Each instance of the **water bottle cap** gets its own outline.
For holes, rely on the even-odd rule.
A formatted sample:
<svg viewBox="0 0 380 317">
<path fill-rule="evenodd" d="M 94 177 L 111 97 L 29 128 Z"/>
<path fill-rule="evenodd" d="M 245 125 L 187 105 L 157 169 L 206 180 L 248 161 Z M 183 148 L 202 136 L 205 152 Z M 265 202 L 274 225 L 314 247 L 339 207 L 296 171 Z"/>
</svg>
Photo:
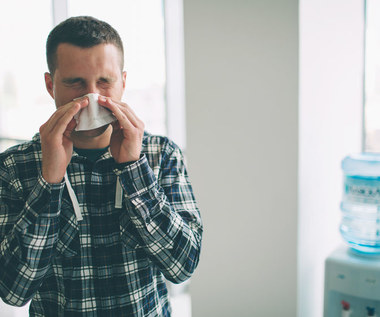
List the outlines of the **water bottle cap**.
<svg viewBox="0 0 380 317">
<path fill-rule="evenodd" d="M 342 164 L 342 168 L 343 172 L 347 175 L 370 176 L 380 176 L 380 153 L 358 153 L 360 154 L 355 154 L 347 156 L 343 159 Z"/>
</svg>

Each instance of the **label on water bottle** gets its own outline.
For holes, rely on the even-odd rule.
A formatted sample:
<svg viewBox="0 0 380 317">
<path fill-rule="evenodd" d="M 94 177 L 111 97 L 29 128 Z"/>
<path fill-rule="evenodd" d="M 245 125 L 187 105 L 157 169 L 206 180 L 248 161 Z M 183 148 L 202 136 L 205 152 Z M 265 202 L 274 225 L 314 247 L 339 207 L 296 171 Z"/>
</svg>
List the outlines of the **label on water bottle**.
<svg viewBox="0 0 380 317">
<path fill-rule="evenodd" d="M 380 178 L 376 177 L 370 178 L 372 177 L 347 176 L 345 176 L 344 181 L 344 200 L 352 202 L 370 204 L 380 204 Z"/>
</svg>

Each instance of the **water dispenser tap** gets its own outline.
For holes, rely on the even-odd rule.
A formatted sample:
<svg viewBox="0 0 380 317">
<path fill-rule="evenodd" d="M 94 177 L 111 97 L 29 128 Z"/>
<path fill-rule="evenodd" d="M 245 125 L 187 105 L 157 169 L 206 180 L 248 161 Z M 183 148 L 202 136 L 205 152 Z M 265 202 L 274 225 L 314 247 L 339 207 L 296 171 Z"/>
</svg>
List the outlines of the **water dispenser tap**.
<svg viewBox="0 0 380 317">
<path fill-rule="evenodd" d="M 346 301 L 342 300 L 341 302 L 342 308 L 342 317 L 350 317 L 351 313 L 350 307 L 350 303 Z"/>
<path fill-rule="evenodd" d="M 366 307 L 367 311 L 367 316 L 375 316 L 375 308 L 373 307 Z"/>
</svg>

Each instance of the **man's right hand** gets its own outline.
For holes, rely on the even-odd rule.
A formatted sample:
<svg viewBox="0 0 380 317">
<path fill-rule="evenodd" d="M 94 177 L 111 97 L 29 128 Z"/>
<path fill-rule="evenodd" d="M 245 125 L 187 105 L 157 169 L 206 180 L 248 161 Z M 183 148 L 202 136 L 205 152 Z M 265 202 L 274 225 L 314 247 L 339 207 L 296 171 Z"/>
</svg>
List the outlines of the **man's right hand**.
<svg viewBox="0 0 380 317">
<path fill-rule="evenodd" d="M 61 182 L 65 174 L 67 167 L 71 160 L 73 149 L 73 142 L 71 138 L 71 132 L 75 129 L 76 123 L 74 117 L 79 110 L 87 106 L 89 102 L 87 98 L 73 101 L 65 105 L 58 108 L 45 124 L 41 126 L 39 130 L 41 139 L 42 157 L 42 177 L 49 183 L 57 183 Z"/>
</svg>

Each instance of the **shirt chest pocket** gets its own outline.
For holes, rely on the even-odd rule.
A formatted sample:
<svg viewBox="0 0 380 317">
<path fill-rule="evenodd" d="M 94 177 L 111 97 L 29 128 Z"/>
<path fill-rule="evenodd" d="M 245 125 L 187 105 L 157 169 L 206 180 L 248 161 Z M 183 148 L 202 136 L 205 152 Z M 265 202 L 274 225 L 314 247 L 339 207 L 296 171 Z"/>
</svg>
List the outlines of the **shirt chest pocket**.
<svg viewBox="0 0 380 317">
<path fill-rule="evenodd" d="M 79 229 L 78 224 L 71 202 L 63 198 L 60 216 L 60 229 L 59 236 L 56 249 L 62 256 L 67 257 L 71 257 L 77 254 L 80 250 Z"/>
<path fill-rule="evenodd" d="M 127 250 L 138 249 L 142 247 L 143 246 L 143 242 L 139 236 L 138 232 L 131 220 L 127 215 L 126 213 L 120 216 L 120 237 L 122 242 Z"/>
</svg>

